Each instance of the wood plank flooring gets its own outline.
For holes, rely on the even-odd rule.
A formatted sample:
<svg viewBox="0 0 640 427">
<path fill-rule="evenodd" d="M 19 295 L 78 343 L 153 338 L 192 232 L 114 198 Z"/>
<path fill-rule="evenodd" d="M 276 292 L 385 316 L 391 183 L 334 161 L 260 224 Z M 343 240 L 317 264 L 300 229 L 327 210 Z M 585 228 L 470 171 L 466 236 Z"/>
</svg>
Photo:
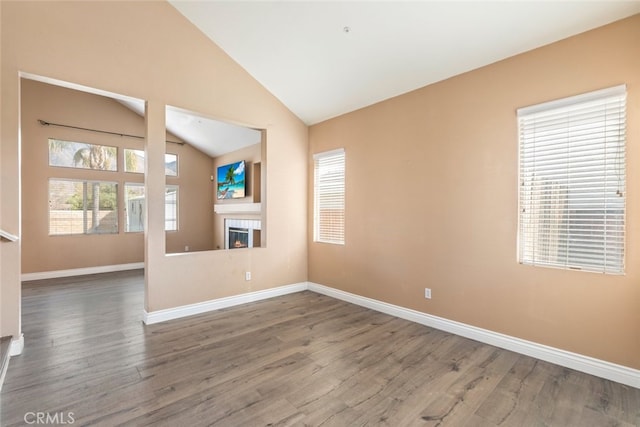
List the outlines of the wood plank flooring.
<svg viewBox="0 0 640 427">
<path fill-rule="evenodd" d="M 307 291 L 147 327 L 142 324 L 143 272 L 135 271 L 24 283 L 23 290 L 23 326 L 26 346 L 22 356 L 12 358 L 0 397 L 0 426 L 23 426 L 39 412 L 69 423 L 71 415 L 75 425 L 186 426 L 615 426 L 640 426 L 640 390 L 635 389 L 426 327 Z"/>
</svg>

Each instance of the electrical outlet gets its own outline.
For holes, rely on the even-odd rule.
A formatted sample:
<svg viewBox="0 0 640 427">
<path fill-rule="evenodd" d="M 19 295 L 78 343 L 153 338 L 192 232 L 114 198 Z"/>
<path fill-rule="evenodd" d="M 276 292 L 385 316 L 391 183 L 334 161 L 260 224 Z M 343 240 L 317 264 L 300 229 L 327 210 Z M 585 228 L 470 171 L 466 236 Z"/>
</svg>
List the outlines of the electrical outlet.
<svg viewBox="0 0 640 427">
<path fill-rule="evenodd" d="M 189 252 L 190 249 L 188 245 L 184 247 L 184 251 L 187 252 Z"/>
<path fill-rule="evenodd" d="M 247 271 L 246 273 L 245 271 L 245 279 L 246 281 L 250 281 L 252 276 L 251 277 L 251 272 Z"/>
<path fill-rule="evenodd" d="M 425 288 L 425 299 L 431 299 L 431 289 L 429 288 Z"/>
</svg>

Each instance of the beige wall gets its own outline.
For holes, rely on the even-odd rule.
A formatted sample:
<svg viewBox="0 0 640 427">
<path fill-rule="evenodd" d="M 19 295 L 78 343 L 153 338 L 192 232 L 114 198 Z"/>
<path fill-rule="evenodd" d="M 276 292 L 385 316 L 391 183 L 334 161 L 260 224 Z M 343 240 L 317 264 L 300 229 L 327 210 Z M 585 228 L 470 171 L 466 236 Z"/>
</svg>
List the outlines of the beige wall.
<svg viewBox="0 0 640 427">
<path fill-rule="evenodd" d="M 309 280 L 343 290 L 520 338 L 640 369 L 640 263 L 640 233 L 640 15 L 426 87 L 311 127 L 310 132 L 311 154 L 344 146 L 346 154 L 346 245 L 309 244 Z M 628 84 L 626 276 L 615 276 L 526 266 L 516 263 L 518 146 L 516 108 L 620 84 Z M 432 288 L 433 300 L 424 300 L 424 287 Z M 313 215 L 309 215 L 309 239 Z"/>
<path fill-rule="evenodd" d="M 9 72 L 5 66 L 8 42 L 11 38 L 6 31 L 4 23 L 6 16 L 2 2 L 0 2 L 0 17 L 2 24 L 0 28 L 0 54 L 2 59 L 0 63 L 0 77 L 2 81 L 0 88 L 0 112 L 1 116 L 0 137 L 0 170 L 2 174 L 0 182 L 0 227 L 13 234 L 19 234 L 20 225 L 19 204 L 19 192 L 16 191 L 19 179 L 19 169 L 17 137 L 17 125 L 19 118 L 19 108 L 9 108 L 4 101 L 10 98 L 18 99 L 18 89 L 17 78 L 5 85 Z M 17 338 L 20 333 L 19 325 L 20 305 L 20 289 L 19 285 L 20 275 L 20 243 L 10 243 L 3 240 L 0 244 L 0 301 L 2 305 L 0 309 L 0 336 L 12 335 Z M 13 139 L 13 144 L 4 144 L 5 139 Z"/>
<path fill-rule="evenodd" d="M 639 16 L 477 70 L 312 127 L 310 131 L 312 153 L 345 146 L 347 159 L 347 243 L 344 247 L 307 243 L 311 222 L 308 181 L 310 160 L 306 127 L 260 85 L 165 2 L 22 2 L 4 1 L 0 3 L 1 74 L 0 137 L 0 225 L 11 233 L 20 230 L 19 72 L 31 73 L 146 100 L 148 229 L 144 237 L 146 273 L 146 309 L 152 311 L 306 280 L 310 280 L 381 300 L 639 369 L 640 307 L 638 210 L 639 203 L 640 23 Z M 612 276 L 521 266 L 516 263 L 517 189 L 517 157 L 515 108 L 622 83 L 628 84 L 627 275 Z M 267 130 L 268 248 L 240 251 L 210 251 L 166 256 L 163 224 L 165 104 Z M 0 335 L 20 334 L 20 244 L 2 242 L 0 249 Z M 423 287 L 433 288 L 433 300 L 423 300 Z M 253 281 L 244 282 L 245 270 L 253 271 Z M 383 171 L 404 171 L 401 177 L 391 176 Z"/>
<path fill-rule="evenodd" d="M 214 189 L 215 192 L 217 188 L 217 167 L 243 160 L 246 160 L 246 197 L 237 199 L 217 200 L 217 195 L 213 195 L 215 199 L 214 203 L 222 205 L 241 204 L 259 202 L 262 201 L 255 198 L 260 195 L 260 190 L 256 191 L 253 183 L 260 184 L 261 182 L 259 177 L 256 181 L 253 171 L 253 166 L 257 163 L 262 164 L 262 148 L 261 144 L 257 144 L 214 158 L 214 165 L 215 176 Z M 262 220 L 262 223 L 266 224 L 265 219 L 260 215 L 232 214 L 214 214 L 214 244 L 216 249 L 225 249 L 224 221 L 226 218 L 247 219 L 251 219 Z M 266 246 L 266 241 L 262 240 L 262 246 Z"/>
<path fill-rule="evenodd" d="M 125 233 L 124 183 L 144 183 L 144 175 L 123 172 L 123 148 L 144 149 L 144 140 L 53 126 L 41 126 L 37 119 L 80 127 L 106 130 L 132 135 L 144 135 L 144 118 L 112 99 L 31 80 L 23 79 L 21 83 L 22 181 L 22 273 L 28 273 L 140 262 L 144 261 L 143 232 Z M 77 236 L 48 236 L 48 180 L 52 179 L 90 179 L 110 181 L 118 184 L 118 214 L 119 234 Z M 210 176 L 213 162 L 210 157 L 188 145 L 168 144 L 167 151 L 178 155 L 179 173 L 177 177 L 167 177 L 167 184 L 179 185 L 179 231 L 167 233 L 167 249 L 182 252 L 186 244 L 193 250 L 212 249 L 212 198 Z M 115 172 L 80 170 L 48 166 L 48 138 L 91 143 L 118 147 L 119 171 Z M 173 135 L 167 133 L 167 140 L 180 140 Z"/>
<path fill-rule="evenodd" d="M 178 230 L 166 232 L 166 251 L 170 253 L 184 252 L 187 245 L 190 251 L 206 251 L 214 248 L 213 223 L 213 214 L 214 186 L 210 179 L 213 169 L 213 159 L 206 154 L 186 144 L 184 145 L 168 144 L 166 151 L 178 155 L 179 168 L 177 177 L 167 176 L 166 183 L 170 185 L 178 185 L 179 189 L 178 198 L 179 209 L 178 214 Z"/>
<path fill-rule="evenodd" d="M 145 125 L 147 158 L 145 176 L 148 200 L 147 231 L 144 236 L 145 254 L 146 310 L 153 311 L 303 281 L 307 278 L 306 222 L 308 133 L 307 127 L 233 61 L 166 2 L 22 2 L 4 1 L 0 3 L 2 19 L 2 100 L 1 157 L 3 178 L 0 187 L 2 226 L 10 230 L 19 230 L 19 102 L 19 73 L 24 72 L 147 100 Z M 212 251 L 165 255 L 166 246 L 163 219 L 164 196 L 165 110 L 166 104 L 236 123 L 267 130 L 268 139 L 266 156 L 273 170 L 287 170 L 286 174 L 270 174 L 267 178 L 269 230 L 269 247 L 243 251 Z M 2 306 L 2 335 L 17 335 L 20 330 L 20 245 L 3 243 L 0 263 Z M 252 271 L 253 281 L 244 281 L 244 270 Z"/>
<path fill-rule="evenodd" d="M 22 273 L 28 273 L 107 265 L 142 262 L 144 257 L 142 233 L 124 233 L 122 209 L 124 205 L 120 197 L 118 221 L 122 234 L 77 236 L 49 236 L 48 187 L 49 179 L 91 179 L 115 182 L 121 194 L 124 181 L 143 183 L 144 177 L 138 174 L 127 174 L 123 172 L 95 171 L 48 166 L 48 138 L 119 147 L 117 155 L 122 156 L 122 147 L 142 149 L 145 141 L 53 126 L 43 126 L 38 123 L 38 118 L 49 122 L 74 125 L 80 127 L 102 129 L 137 135 L 144 135 L 144 119 L 111 99 L 30 80 L 22 79 L 21 84 L 22 189 L 22 228 L 21 232 L 22 252 Z"/>
</svg>

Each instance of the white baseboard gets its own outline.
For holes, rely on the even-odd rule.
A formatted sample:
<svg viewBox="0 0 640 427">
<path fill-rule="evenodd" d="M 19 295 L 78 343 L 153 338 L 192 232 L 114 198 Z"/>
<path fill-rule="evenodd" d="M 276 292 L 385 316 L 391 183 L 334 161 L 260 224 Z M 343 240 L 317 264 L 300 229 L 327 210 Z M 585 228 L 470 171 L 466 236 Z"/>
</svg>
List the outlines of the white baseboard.
<svg viewBox="0 0 640 427">
<path fill-rule="evenodd" d="M 2 386 L 4 381 L 10 360 L 8 360 L 0 369 L 0 391 L 2 390 Z"/>
<path fill-rule="evenodd" d="M 207 312 L 297 292 L 308 290 L 371 309 L 400 318 L 481 342 L 529 356 L 572 369 L 640 389 L 640 370 L 632 368 L 514 337 L 395 305 L 342 291 L 337 289 L 310 282 L 304 282 L 295 284 L 188 305 L 151 312 L 144 312 L 143 320 L 145 324 L 151 324 Z"/>
<path fill-rule="evenodd" d="M 0 392 L 2 389 L 2 387 L 6 373 L 8 369 L 8 363 L 9 365 L 8 361 L 4 366 L 0 372 Z"/>
<path fill-rule="evenodd" d="M 24 334 L 19 334 L 21 335 L 17 338 L 12 340 L 10 348 L 10 353 L 9 353 L 11 357 L 20 355 L 23 351 L 24 347 Z"/>
<path fill-rule="evenodd" d="M 122 271 L 138 269 L 144 268 L 144 262 L 140 262 L 138 263 L 133 263 L 113 265 L 81 268 L 64 270 L 60 270 L 44 272 L 26 273 L 21 275 L 21 281 L 27 281 L 49 279 L 53 278 L 68 277 L 83 275 Z"/>
<path fill-rule="evenodd" d="M 165 321 L 208 312 L 247 303 L 271 298 L 297 292 L 307 290 L 307 282 L 294 284 L 237 295 L 178 307 L 150 312 L 144 311 L 143 316 L 143 322 L 148 325 Z"/>
<path fill-rule="evenodd" d="M 9 348 L 9 354 L 6 363 L 2 364 L 2 361 L 0 361 L 0 391 L 1 391 L 5 376 L 8 369 L 9 364 L 11 357 L 21 354 L 24 346 L 24 336 L 21 334 L 19 338 L 11 341 Z"/>
<path fill-rule="evenodd" d="M 9 349 L 9 359 L 5 365 L 1 367 L 0 376 L 0 390 L 1 390 L 11 357 L 20 355 L 24 348 L 24 335 L 20 333 L 20 337 L 16 339 L 11 341 Z"/>
<path fill-rule="evenodd" d="M 450 320 L 346 292 L 318 284 L 309 282 L 307 286 L 309 290 L 387 314 L 481 342 L 529 356 L 552 363 L 640 389 L 640 370 L 635 369 L 555 348 Z"/>
</svg>

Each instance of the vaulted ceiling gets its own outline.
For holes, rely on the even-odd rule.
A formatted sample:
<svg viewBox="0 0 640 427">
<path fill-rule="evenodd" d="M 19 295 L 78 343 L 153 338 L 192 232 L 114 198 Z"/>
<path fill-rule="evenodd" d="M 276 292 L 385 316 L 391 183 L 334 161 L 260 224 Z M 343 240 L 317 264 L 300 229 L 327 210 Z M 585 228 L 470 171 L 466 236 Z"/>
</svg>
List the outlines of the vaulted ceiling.
<svg viewBox="0 0 640 427">
<path fill-rule="evenodd" d="M 307 124 L 313 124 L 450 77 L 591 29 L 640 12 L 640 1 L 481 1 L 199 1 L 169 0 L 171 4 L 227 53 Z"/>
</svg>

